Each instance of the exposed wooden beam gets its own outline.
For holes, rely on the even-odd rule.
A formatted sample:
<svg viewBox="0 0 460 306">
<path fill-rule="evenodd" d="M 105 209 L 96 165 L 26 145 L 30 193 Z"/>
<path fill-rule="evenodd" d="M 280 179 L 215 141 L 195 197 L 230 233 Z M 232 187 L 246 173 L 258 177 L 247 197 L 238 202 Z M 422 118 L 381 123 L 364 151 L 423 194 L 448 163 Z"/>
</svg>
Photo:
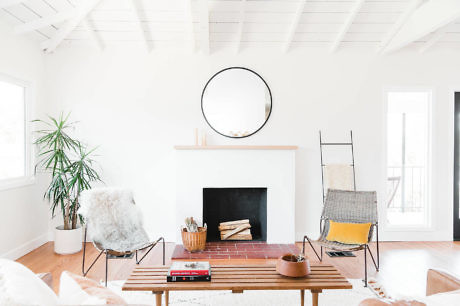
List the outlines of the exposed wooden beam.
<svg viewBox="0 0 460 306">
<path fill-rule="evenodd" d="M 185 31 L 188 32 L 189 42 L 191 51 L 194 52 L 196 47 L 195 38 L 194 28 L 193 9 L 192 0 L 186 0 L 185 3 L 185 20 L 186 18 L 185 27 L 186 27 Z"/>
<path fill-rule="evenodd" d="M 66 22 L 57 32 L 52 38 L 46 41 L 41 44 L 42 49 L 47 53 L 53 52 L 68 35 L 84 20 L 90 11 L 98 5 L 101 0 L 87 0 L 76 8 L 77 12 L 75 16 Z"/>
<path fill-rule="evenodd" d="M 49 16 L 40 18 L 17 26 L 14 29 L 16 34 L 23 34 L 31 32 L 57 23 L 62 22 L 75 17 L 77 13 L 76 9 L 60 12 Z"/>
<path fill-rule="evenodd" d="M 345 22 L 336 38 L 333 43 L 330 49 L 330 52 L 333 53 L 337 50 L 340 44 L 344 38 L 350 27 L 353 23 L 365 0 L 356 0 Z"/>
<path fill-rule="evenodd" d="M 460 18 L 460 1 L 456 0 L 432 0 L 422 5 L 415 11 L 413 13 L 388 45 L 384 52 L 391 52 L 399 49 L 449 24 Z"/>
<path fill-rule="evenodd" d="M 143 24 L 142 19 L 141 13 L 142 11 L 141 4 L 137 1 L 139 0 L 131 0 L 132 8 L 133 13 L 141 35 L 141 38 L 143 41 L 147 52 L 150 52 L 152 48 L 149 41 L 149 38 Z"/>
<path fill-rule="evenodd" d="M 296 12 L 289 29 L 288 32 L 285 43 L 283 49 L 286 53 L 289 49 L 296 32 L 306 4 L 306 0 L 300 0 Z"/>
<path fill-rule="evenodd" d="M 209 4 L 208 0 L 199 0 L 199 13 L 200 35 L 200 45 L 201 51 L 205 54 L 209 54 L 210 52 L 209 30 Z"/>
<path fill-rule="evenodd" d="M 245 18 L 246 4 L 246 0 L 241 0 L 240 4 L 239 17 L 238 27 L 236 40 L 235 47 L 235 53 L 238 53 L 240 49 L 241 41 L 244 25 Z"/>
<path fill-rule="evenodd" d="M 94 24 L 89 18 L 89 16 L 86 16 L 88 17 L 84 19 L 84 22 L 86 29 L 90 36 L 92 40 L 95 44 L 97 48 L 101 51 L 103 51 L 105 47 L 105 46 L 100 36 L 95 30 Z"/>
<path fill-rule="evenodd" d="M 384 39 L 379 46 L 378 51 L 378 53 L 380 53 L 385 50 L 385 49 L 404 24 L 405 24 L 414 11 L 425 1 L 423 0 L 412 0 L 404 11 L 386 35 Z"/>
<path fill-rule="evenodd" d="M 419 49 L 419 53 L 423 53 L 425 52 L 434 45 L 442 39 L 451 27 L 451 25 L 449 25 L 447 26 L 437 30 L 429 40 L 425 42 L 421 48 Z"/>
<path fill-rule="evenodd" d="M 20 4 L 25 1 L 23 0 L 0 0 L 0 9 L 6 8 Z"/>
</svg>

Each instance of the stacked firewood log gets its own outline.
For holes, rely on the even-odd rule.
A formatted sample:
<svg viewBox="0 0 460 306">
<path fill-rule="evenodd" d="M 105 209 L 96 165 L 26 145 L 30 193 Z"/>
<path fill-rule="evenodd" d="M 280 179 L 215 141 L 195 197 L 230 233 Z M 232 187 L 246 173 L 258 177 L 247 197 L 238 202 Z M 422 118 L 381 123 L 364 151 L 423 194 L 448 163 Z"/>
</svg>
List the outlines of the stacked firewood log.
<svg viewBox="0 0 460 306">
<path fill-rule="evenodd" d="M 221 240 L 252 240 L 252 235 L 250 230 L 251 226 L 249 222 L 249 218 L 244 220 L 239 220 L 220 223 L 219 228 Z"/>
</svg>

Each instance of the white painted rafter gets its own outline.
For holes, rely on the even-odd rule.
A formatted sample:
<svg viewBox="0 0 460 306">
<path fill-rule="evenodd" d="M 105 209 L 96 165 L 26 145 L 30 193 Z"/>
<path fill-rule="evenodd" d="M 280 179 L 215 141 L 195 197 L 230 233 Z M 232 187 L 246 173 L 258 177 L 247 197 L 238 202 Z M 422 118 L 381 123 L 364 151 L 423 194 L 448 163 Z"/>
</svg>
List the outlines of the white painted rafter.
<svg viewBox="0 0 460 306">
<path fill-rule="evenodd" d="M 433 46 L 443 38 L 451 27 L 451 25 L 449 25 L 447 26 L 437 30 L 429 40 L 425 42 L 421 48 L 419 49 L 419 53 L 423 53 Z"/>
<path fill-rule="evenodd" d="M 365 0 L 356 0 L 345 22 L 336 38 L 333 43 L 330 49 L 330 52 L 333 53 L 336 51 L 343 40 L 348 31 L 350 27 L 353 23 Z"/>
<path fill-rule="evenodd" d="M 76 15 L 70 19 L 61 27 L 59 29 L 53 37 L 46 41 L 41 44 L 41 48 L 47 53 L 53 52 L 70 33 L 85 19 L 89 12 L 90 12 L 98 5 L 101 0 L 88 0 L 76 7 L 77 11 Z"/>
<path fill-rule="evenodd" d="M 142 39 L 145 46 L 147 52 L 150 52 L 152 48 L 149 41 L 149 38 L 143 25 L 141 13 L 142 9 L 138 0 L 130 0 L 132 5 L 132 10 L 138 27 L 141 35 L 141 39 Z"/>
<path fill-rule="evenodd" d="M 404 11 L 386 35 L 384 39 L 381 43 L 379 47 L 378 52 L 379 53 L 383 52 L 388 45 L 401 28 L 407 21 L 412 14 L 424 1 L 425 0 L 412 0 Z"/>
<path fill-rule="evenodd" d="M 460 1 L 456 0 L 430 0 L 422 5 L 414 12 L 389 44 L 385 50 L 385 52 L 392 52 L 404 47 L 417 40 L 451 23 L 460 18 Z"/>
<path fill-rule="evenodd" d="M 299 4 L 298 6 L 293 20 L 288 31 L 288 32 L 285 43 L 283 49 L 286 53 L 289 49 L 296 32 L 305 7 L 307 1 L 305 0 L 300 0 Z"/>
<path fill-rule="evenodd" d="M 11 7 L 22 3 L 25 1 L 23 0 L 0 0 L 0 9 Z"/>
<path fill-rule="evenodd" d="M 239 17 L 238 27 L 236 39 L 235 48 L 235 53 L 238 53 L 240 49 L 242 36 L 243 31 L 244 27 L 246 6 L 246 0 L 241 0 L 240 4 Z"/>
<path fill-rule="evenodd" d="M 77 9 L 71 9 L 73 10 L 64 11 L 45 17 L 40 18 L 17 26 L 14 29 L 16 34 L 24 34 L 55 24 L 68 20 L 76 16 L 77 12 Z"/>
<path fill-rule="evenodd" d="M 185 26 L 185 30 L 188 34 L 189 42 L 191 51 L 194 52 L 196 47 L 195 39 L 194 26 L 193 13 L 193 9 L 192 0 L 186 0 L 185 3 L 185 20 L 186 18 Z"/>
<path fill-rule="evenodd" d="M 200 41 L 201 51 L 205 54 L 209 54 L 210 52 L 210 46 L 209 23 L 209 4 L 208 0 L 198 0 L 199 6 L 199 13 L 200 35 Z"/>
<path fill-rule="evenodd" d="M 96 32 L 94 24 L 88 15 L 84 20 L 85 27 L 92 40 L 95 44 L 97 48 L 101 51 L 103 51 L 105 47 L 105 46 L 99 34 Z"/>
</svg>

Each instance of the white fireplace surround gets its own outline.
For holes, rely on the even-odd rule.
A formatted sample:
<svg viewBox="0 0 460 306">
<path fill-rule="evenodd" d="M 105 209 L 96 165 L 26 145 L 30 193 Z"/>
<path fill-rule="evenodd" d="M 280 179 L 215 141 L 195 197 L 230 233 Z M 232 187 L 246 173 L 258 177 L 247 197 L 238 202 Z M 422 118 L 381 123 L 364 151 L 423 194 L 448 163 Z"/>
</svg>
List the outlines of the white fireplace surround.
<svg viewBox="0 0 460 306">
<path fill-rule="evenodd" d="M 282 146 L 262 147 L 257 148 L 240 146 L 235 148 L 227 147 L 220 149 L 213 147 L 209 149 L 197 147 L 176 147 L 176 220 L 177 228 L 182 225 L 186 217 L 191 216 L 202 220 L 203 188 L 210 188 L 267 187 L 267 243 L 295 243 L 295 147 Z M 177 243 L 181 243 L 180 233 L 176 238 Z"/>
</svg>

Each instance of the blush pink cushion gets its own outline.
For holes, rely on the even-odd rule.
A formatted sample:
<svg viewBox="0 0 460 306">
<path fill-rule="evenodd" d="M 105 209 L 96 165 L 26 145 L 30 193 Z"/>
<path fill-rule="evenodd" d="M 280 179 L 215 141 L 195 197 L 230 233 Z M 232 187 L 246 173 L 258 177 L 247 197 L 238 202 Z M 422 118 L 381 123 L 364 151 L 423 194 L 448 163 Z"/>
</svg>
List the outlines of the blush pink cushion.
<svg viewBox="0 0 460 306">
<path fill-rule="evenodd" d="M 95 281 L 88 278 L 65 271 L 61 274 L 60 283 L 60 290 L 59 292 L 60 304 L 87 305 L 114 304 L 121 305 L 125 305 L 128 303 L 122 298 L 109 289 Z"/>
</svg>

